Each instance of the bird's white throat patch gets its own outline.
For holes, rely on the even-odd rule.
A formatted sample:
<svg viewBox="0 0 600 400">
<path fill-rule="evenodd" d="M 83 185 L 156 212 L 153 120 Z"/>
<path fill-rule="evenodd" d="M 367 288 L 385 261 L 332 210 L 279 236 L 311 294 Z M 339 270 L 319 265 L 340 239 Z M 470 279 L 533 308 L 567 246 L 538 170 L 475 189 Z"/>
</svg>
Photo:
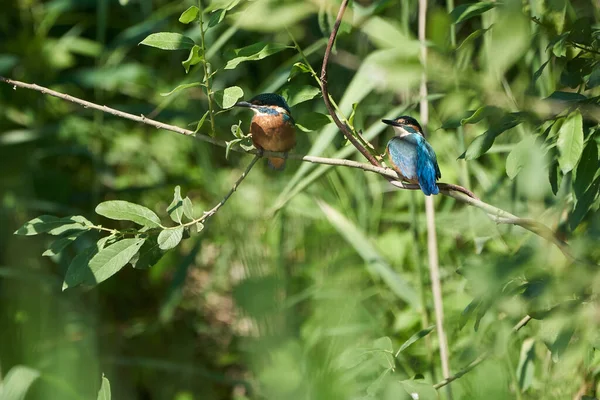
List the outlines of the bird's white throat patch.
<svg viewBox="0 0 600 400">
<path fill-rule="evenodd" d="M 407 131 L 407 130 L 400 126 L 393 126 L 393 128 L 398 137 L 402 138 L 410 135 L 412 132 Z"/>
</svg>

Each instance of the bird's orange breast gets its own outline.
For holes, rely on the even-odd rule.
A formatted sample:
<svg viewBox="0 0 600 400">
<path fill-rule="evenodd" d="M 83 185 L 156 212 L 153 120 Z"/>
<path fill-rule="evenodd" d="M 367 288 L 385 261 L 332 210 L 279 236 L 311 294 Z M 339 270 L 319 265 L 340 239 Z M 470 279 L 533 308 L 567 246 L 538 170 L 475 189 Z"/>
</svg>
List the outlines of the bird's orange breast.
<svg viewBox="0 0 600 400">
<path fill-rule="evenodd" d="M 275 115 L 255 115 L 252 120 L 251 125 L 252 140 L 256 148 L 261 148 L 268 151 L 286 152 L 292 149 L 296 145 L 295 129 L 289 117 L 281 114 Z"/>
</svg>

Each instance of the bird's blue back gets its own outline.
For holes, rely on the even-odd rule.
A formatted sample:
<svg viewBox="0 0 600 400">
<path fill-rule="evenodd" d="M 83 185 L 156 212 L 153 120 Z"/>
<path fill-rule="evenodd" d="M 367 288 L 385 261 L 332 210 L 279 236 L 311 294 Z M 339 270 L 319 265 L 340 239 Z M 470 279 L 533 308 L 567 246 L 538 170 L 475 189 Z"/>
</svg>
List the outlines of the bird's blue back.
<svg viewBox="0 0 600 400">
<path fill-rule="evenodd" d="M 399 171 L 407 180 L 418 182 L 425 195 L 435 194 L 439 194 L 439 189 L 436 183 L 437 179 L 441 178 L 441 174 L 434 151 L 427 141 L 419 134 L 414 133 L 403 137 L 394 137 L 388 143 L 388 152 L 392 162 Z"/>
</svg>

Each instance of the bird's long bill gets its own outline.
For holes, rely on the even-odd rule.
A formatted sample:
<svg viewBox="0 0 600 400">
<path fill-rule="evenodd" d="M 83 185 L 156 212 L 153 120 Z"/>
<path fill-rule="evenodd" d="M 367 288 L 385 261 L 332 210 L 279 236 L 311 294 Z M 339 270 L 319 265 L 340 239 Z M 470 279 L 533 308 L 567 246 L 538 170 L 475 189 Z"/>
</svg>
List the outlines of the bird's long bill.
<svg viewBox="0 0 600 400">
<path fill-rule="evenodd" d="M 250 103 L 245 101 L 239 101 L 241 102 L 237 102 L 234 106 L 241 107 L 246 107 L 250 108 L 253 107 L 253 104 Z"/>
<path fill-rule="evenodd" d="M 394 120 L 382 119 L 382 122 L 389 125 L 394 126 L 400 126 L 402 125 L 395 121 Z"/>
</svg>

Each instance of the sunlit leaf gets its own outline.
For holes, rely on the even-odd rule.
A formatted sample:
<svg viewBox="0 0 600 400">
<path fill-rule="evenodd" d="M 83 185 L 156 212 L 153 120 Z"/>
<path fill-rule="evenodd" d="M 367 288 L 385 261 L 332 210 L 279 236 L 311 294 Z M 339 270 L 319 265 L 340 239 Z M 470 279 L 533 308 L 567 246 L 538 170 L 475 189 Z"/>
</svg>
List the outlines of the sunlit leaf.
<svg viewBox="0 0 600 400">
<path fill-rule="evenodd" d="M 180 186 L 176 186 L 174 189 L 174 197 L 171 203 L 167 208 L 167 212 L 172 220 L 177 223 L 181 225 L 183 213 L 183 199 L 180 192 Z"/>
<path fill-rule="evenodd" d="M 521 349 L 519 361 L 516 372 L 520 390 L 523 391 L 527 390 L 531 385 L 533 381 L 535 369 L 535 341 L 532 337 L 524 340 Z"/>
<path fill-rule="evenodd" d="M 140 44 L 165 50 L 174 50 L 191 49 L 196 43 L 190 38 L 185 36 L 178 33 L 170 32 L 161 32 L 152 34 L 146 37 Z"/>
<path fill-rule="evenodd" d="M 198 45 L 194 45 L 191 49 L 187 59 L 182 62 L 182 64 L 187 74 L 189 71 L 190 67 L 199 63 L 203 60 L 203 56 L 199 53 L 201 49 Z"/>
<path fill-rule="evenodd" d="M 14 365 L 7 373 L 0 385 L 0 400 L 24 400 L 28 391 L 32 385 L 41 375 L 39 371 L 22 365 Z"/>
<path fill-rule="evenodd" d="M 416 342 L 429 334 L 436 327 L 434 326 L 430 326 L 430 327 L 423 329 L 418 332 L 414 334 L 405 342 L 402 345 L 397 352 L 398 354 L 401 353 L 407 348 Z"/>
<path fill-rule="evenodd" d="M 197 18 L 200 12 L 199 8 L 195 6 L 191 6 L 183 12 L 179 18 L 179 22 L 186 24 L 188 24 L 193 21 Z"/>
<path fill-rule="evenodd" d="M 143 226 L 151 227 L 157 227 L 161 226 L 159 217 L 151 210 L 143 206 L 125 201 L 119 200 L 112 200 L 110 201 L 102 202 L 95 209 L 96 213 L 110 219 L 131 221 Z"/>
<path fill-rule="evenodd" d="M 227 109 L 232 107 L 236 104 L 238 100 L 242 98 L 244 94 L 242 89 L 237 86 L 233 86 L 214 92 L 213 96 L 217 104 L 223 109 Z"/>
<path fill-rule="evenodd" d="M 560 128 L 557 144 L 560 156 L 558 160 L 562 172 L 566 174 L 575 168 L 580 158 L 583 151 L 583 125 L 581 113 L 579 111 L 575 111 L 568 116 Z"/>
<path fill-rule="evenodd" d="M 75 216 L 60 218 L 48 215 L 42 215 L 31 220 L 26 223 L 16 231 L 13 233 L 17 235 L 36 235 L 42 233 L 48 233 L 54 235 L 60 235 L 69 231 L 88 231 L 93 224 L 83 216 Z"/>
<path fill-rule="evenodd" d="M 111 394 L 110 383 L 108 379 L 104 376 L 103 375 L 101 386 L 98 393 L 97 400 L 111 400 Z"/>
<path fill-rule="evenodd" d="M 228 60 L 224 68 L 225 69 L 235 69 L 241 62 L 261 60 L 286 49 L 290 46 L 278 44 L 262 42 L 258 42 L 251 45 L 241 48 L 233 50 L 234 57 Z"/>
<path fill-rule="evenodd" d="M 300 74 L 306 73 L 310 73 L 310 68 L 305 64 L 301 62 L 298 62 L 294 63 L 290 71 L 289 78 L 288 76 L 288 81 L 289 81 L 296 76 Z"/>
<path fill-rule="evenodd" d="M 126 265 L 139 250 L 145 241 L 145 238 L 133 238 L 129 239 L 123 239 L 101 250 L 93 256 L 89 263 L 89 269 L 93 277 L 93 281 L 85 281 L 81 283 L 89 284 L 97 284 L 102 282 L 116 273 Z"/>
<path fill-rule="evenodd" d="M 211 111 L 207 110 L 198 122 L 195 130 L 194 133 L 197 133 L 202 127 L 206 119 L 210 112 Z"/>
<path fill-rule="evenodd" d="M 157 242 L 161 250 L 168 250 L 178 245 L 181 240 L 183 236 L 183 231 L 184 229 L 182 225 L 178 227 L 161 231 L 158 237 Z"/>
<path fill-rule="evenodd" d="M 203 84 L 199 82 L 195 82 L 193 83 L 179 85 L 168 93 L 160 93 L 161 96 L 165 97 L 182 90 L 193 87 L 201 86 Z"/>
<path fill-rule="evenodd" d="M 194 220 L 194 213 L 193 206 L 192 202 L 190 198 L 186 196 L 183 200 L 183 211 L 185 216 L 190 220 Z"/>
</svg>

